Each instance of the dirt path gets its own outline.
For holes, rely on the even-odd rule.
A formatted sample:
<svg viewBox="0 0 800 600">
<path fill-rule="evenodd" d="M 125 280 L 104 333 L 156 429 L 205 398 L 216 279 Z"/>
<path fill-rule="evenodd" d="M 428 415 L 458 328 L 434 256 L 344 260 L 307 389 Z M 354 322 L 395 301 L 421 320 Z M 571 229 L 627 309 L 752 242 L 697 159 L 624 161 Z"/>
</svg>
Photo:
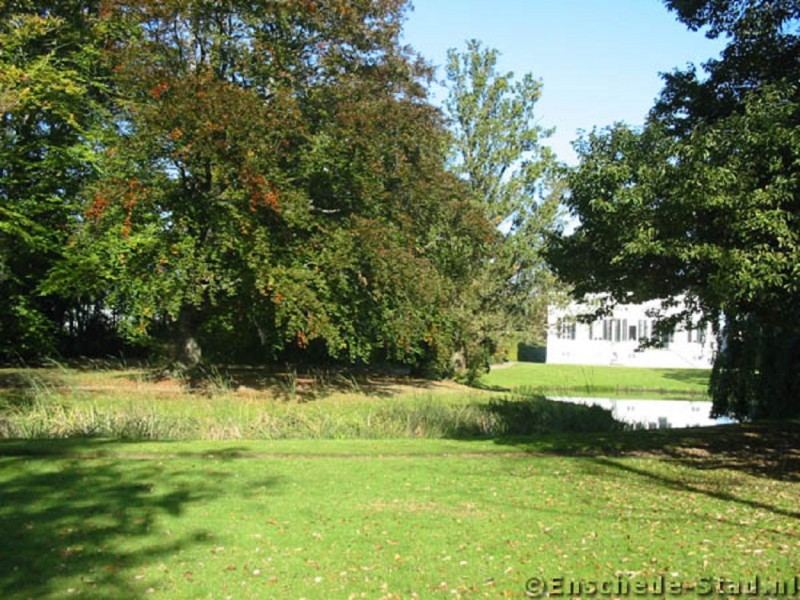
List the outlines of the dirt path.
<svg viewBox="0 0 800 600">
<path fill-rule="evenodd" d="M 506 362 L 494 364 L 490 366 L 490 370 L 494 371 L 495 370 L 500 370 L 504 369 L 509 368 L 518 364 L 518 361 L 509 361 Z"/>
</svg>

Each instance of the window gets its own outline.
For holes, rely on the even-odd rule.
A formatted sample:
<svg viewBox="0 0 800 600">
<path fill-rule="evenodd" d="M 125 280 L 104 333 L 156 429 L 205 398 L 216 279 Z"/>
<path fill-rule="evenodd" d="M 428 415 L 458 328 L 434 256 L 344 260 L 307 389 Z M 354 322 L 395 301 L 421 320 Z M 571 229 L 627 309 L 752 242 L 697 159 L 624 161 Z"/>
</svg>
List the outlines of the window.
<svg viewBox="0 0 800 600">
<path fill-rule="evenodd" d="M 662 334 L 661 337 L 661 341 L 664 348 L 669 348 L 670 344 L 674 343 L 674 332 L 669 332 L 671 333 Z"/>
<path fill-rule="evenodd" d="M 706 339 L 706 333 L 707 325 L 700 324 L 697 329 L 693 329 L 687 330 L 687 338 L 690 343 L 704 344 Z"/>
<path fill-rule="evenodd" d="M 607 319 L 603 321 L 603 335 L 602 339 L 606 341 L 616 341 L 614 342 L 627 341 L 629 338 L 630 332 L 627 319 Z M 634 337 L 630 339 L 636 339 L 634 332 Z"/>
<path fill-rule="evenodd" d="M 559 320 L 557 327 L 557 336 L 559 339 L 563 339 L 576 340 L 576 323 L 573 321 Z"/>
<path fill-rule="evenodd" d="M 611 341 L 611 320 L 605 319 L 603 322 L 603 334 L 602 339 L 605 341 Z"/>
</svg>

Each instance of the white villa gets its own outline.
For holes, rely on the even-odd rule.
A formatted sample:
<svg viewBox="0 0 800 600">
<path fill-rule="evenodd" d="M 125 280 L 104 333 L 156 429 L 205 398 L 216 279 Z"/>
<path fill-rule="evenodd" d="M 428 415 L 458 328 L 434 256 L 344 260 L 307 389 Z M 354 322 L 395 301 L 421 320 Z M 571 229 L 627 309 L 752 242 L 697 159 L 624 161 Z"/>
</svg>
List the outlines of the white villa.
<svg viewBox="0 0 800 600">
<path fill-rule="evenodd" d="M 574 303 L 563 309 L 552 308 L 548 309 L 547 364 L 612 365 L 670 368 L 711 368 L 714 350 L 714 339 L 708 325 L 685 329 L 678 328 L 664 340 L 664 347 L 639 350 L 639 341 L 652 335 L 654 318 L 649 314 L 660 307 L 659 300 L 643 304 L 618 305 L 611 315 L 588 324 L 577 322 L 576 315 L 592 311 L 587 305 Z"/>
</svg>

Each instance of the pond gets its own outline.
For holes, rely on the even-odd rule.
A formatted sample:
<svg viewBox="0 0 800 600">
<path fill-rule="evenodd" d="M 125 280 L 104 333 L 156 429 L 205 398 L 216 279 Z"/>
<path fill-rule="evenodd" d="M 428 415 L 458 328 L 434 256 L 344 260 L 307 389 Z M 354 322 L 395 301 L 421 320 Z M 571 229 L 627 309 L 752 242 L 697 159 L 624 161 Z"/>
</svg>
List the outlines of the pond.
<svg viewBox="0 0 800 600">
<path fill-rule="evenodd" d="M 736 423 L 735 420 L 725 417 L 715 419 L 710 417 L 712 403 L 708 401 L 630 399 L 618 399 L 583 397 L 559 397 L 549 397 L 550 400 L 590 405 L 597 405 L 612 411 L 614 418 L 620 421 L 650 429 L 681 428 L 699 426 L 709 426 Z"/>
</svg>

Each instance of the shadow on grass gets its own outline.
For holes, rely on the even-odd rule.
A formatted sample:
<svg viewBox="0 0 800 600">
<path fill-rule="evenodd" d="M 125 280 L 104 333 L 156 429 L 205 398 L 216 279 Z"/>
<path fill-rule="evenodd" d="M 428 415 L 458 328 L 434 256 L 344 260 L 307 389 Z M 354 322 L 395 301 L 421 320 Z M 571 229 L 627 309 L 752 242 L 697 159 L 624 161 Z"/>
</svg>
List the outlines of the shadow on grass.
<svg viewBox="0 0 800 600">
<path fill-rule="evenodd" d="M 790 421 L 747 425 L 732 425 L 698 428 L 663 430 L 627 431 L 619 433 L 597 433 L 587 434 L 567 433 L 546 435 L 535 438 L 510 437 L 495 440 L 497 444 L 508 445 L 538 455 L 549 455 L 586 457 L 593 464 L 640 477 L 644 485 L 657 485 L 669 490 L 683 490 L 793 518 L 800 518 L 800 512 L 763 500 L 759 501 L 741 497 L 731 491 L 700 486 L 689 480 L 641 467 L 640 463 L 622 462 L 620 458 L 649 458 L 672 461 L 679 465 L 700 471 L 731 470 L 752 476 L 794 483 L 800 482 L 800 423 Z"/>
<path fill-rule="evenodd" d="M 472 388 L 483 391 L 500 392 L 513 392 L 512 388 L 498 385 L 492 385 L 488 384 L 481 379 L 479 379 L 474 381 L 468 382 L 465 384 Z"/>
<path fill-rule="evenodd" d="M 700 386 L 707 387 L 709 380 L 709 371 L 705 369 L 660 369 L 666 379 L 670 379 L 695 386 Z"/>
<path fill-rule="evenodd" d="M 599 407 L 549 401 L 543 398 L 517 397 L 510 399 L 492 400 L 481 408 L 492 421 L 492 436 L 496 444 L 510 446 L 533 454 L 584 457 L 605 468 L 612 468 L 641 476 L 645 483 L 660 485 L 668 489 L 680 489 L 794 518 L 800 518 L 800 513 L 763 501 L 749 500 L 723 490 L 704 489 L 688 481 L 649 471 L 614 459 L 627 457 L 665 459 L 702 472 L 723 469 L 741 472 L 751 476 L 795 483 L 800 481 L 800 421 L 789 421 L 679 429 L 635 430 L 613 419 L 611 412 Z M 480 438 L 475 431 L 464 429 L 454 432 L 453 438 L 464 440 Z"/>
<path fill-rule="evenodd" d="M 111 457 L 88 460 L 81 452 L 102 451 L 104 442 L 74 439 L 58 441 L 59 456 L 33 452 L 25 457 L 23 443 L 0 456 L 0 597 L 36 598 L 45 597 L 65 597 L 71 593 L 94 598 L 140 598 L 155 581 L 135 580 L 131 571 L 139 565 L 150 564 L 204 539 L 206 534 L 202 529 L 175 536 L 159 530 L 157 519 L 163 515 L 180 516 L 189 505 L 205 501 L 223 492 L 226 482 L 214 477 L 173 479 L 164 477 L 163 464 L 153 460 L 116 460 Z"/>
<path fill-rule="evenodd" d="M 600 406 L 551 401 L 542 396 L 531 395 L 506 398 L 493 398 L 487 403 L 473 404 L 474 408 L 478 413 L 477 417 L 466 423 L 453 427 L 452 432 L 454 438 L 465 439 L 487 437 L 501 438 L 507 436 L 521 436 L 548 433 L 622 432 L 627 425 L 614 419 L 611 411 Z"/>
<path fill-rule="evenodd" d="M 792 518 L 800 519 L 800 511 L 790 510 L 761 501 L 741 497 L 731 492 L 715 489 L 709 489 L 704 486 L 697 485 L 692 482 L 634 466 L 629 462 L 623 462 L 605 457 L 596 457 L 591 460 L 608 469 L 618 470 L 626 474 L 641 478 L 645 484 L 659 486 L 669 490 L 688 492 L 703 495 L 714 499 L 743 505 L 752 508 L 767 511 L 774 514 Z M 689 463 L 693 466 L 697 465 Z"/>
<path fill-rule="evenodd" d="M 53 366 L 31 368 L 25 367 L 0 370 L 0 404 L 24 406 L 43 393 L 60 393 L 64 391 L 104 393 L 109 392 L 175 394 L 188 393 L 206 395 L 235 392 L 267 394 L 276 399 L 306 402 L 327 399 L 330 395 L 345 393 L 384 398 L 395 396 L 403 389 L 411 387 L 420 390 L 432 389 L 436 383 L 432 379 L 411 375 L 407 369 L 365 369 L 336 367 L 246 366 L 202 364 L 192 369 L 158 366 L 150 364 L 124 364 L 113 361 L 79 360 Z"/>
<path fill-rule="evenodd" d="M 6 370 L 4 371 L 0 371 L 0 388 L 11 389 L 21 389 L 28 386 L 28 382 L 21 371 L 13 370 Z"/>
<path fill-rule="evenodd" d="M 566 433 L 546 435 L 534 439 L 529 437 L 509 437 L 496 439 L 497 444 L 510 445 L 536 453 L 581 456 L 638 457 L 669 458 L 702 470 L 725 468 L 741 471 L 751 475 L 786 481 L 800 481 L 800 423 L 790 421 L 743 425 L 725 425 L 695 428 L 627 431 L 616 433 L 592 433 L 581 435 Z"/>
<path fill-rule="evenodd" d="M 273 366 L 226 366 L 202 365 L 187 372 L 179 373 L 156 368 L 147 369 L 144 378 L 152 382 L 161 382 L 171 379 L 179 379 L 187 391 L 203 394 L 213 394 L 234 391 L 264 393 L 283 400 L 296 400 L 302 402 L 322 400 L 334 394 L 347 393 L 376 397 L 390 397 L 396 395 L 400 386 L 412 386 L 418 389 L 431 389 L 435 381 L 426 378 L 413 376 L 402 370 L 394 372 L 390 370 L 356 369 L 332 367 L 280 368 Z"/>
</svg>

